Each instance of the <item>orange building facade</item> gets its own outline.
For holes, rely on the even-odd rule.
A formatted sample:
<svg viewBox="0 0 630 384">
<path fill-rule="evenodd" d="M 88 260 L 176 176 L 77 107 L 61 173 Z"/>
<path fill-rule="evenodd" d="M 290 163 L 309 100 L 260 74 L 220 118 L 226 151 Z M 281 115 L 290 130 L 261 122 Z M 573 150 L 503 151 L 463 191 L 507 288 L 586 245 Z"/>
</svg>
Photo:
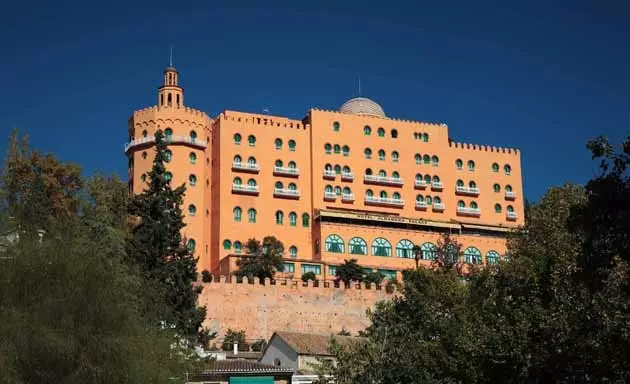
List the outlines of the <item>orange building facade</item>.
<svg viewBox="0 0 630 384">
<path fill-rule="evenodd" d="M 226 110 L 213 119 L 201 111 L 186 107 L 177 69 L 171 66 L 164 71 L 163 85 L 159 87 L 157 105 L 134 112 L 128 123 L 129 142 L 124 146 L 129 162 L 129 189 L 136 194 L 144 190 L 154 155 L 154 132 L 159 129 L 164 131 L 169 142 L 169 160 L 167 167 L 173 186 L 185 183 L 187 188 L 183 210 L 186 224 L 185 235 L 199 259 L 199 270 L 207 269 L 216 275 L 233 273 L 248 239 L 273 235 L 285 244 L 285 277 L 300 277 L 303 272 L 314 272 L 322 280 L 332 279 L 336 267 L 346 259 L 356 258 L 366 270 L 377 271 L 391 277 L 415 265 L 411 249 L 418 244 L 422 249 L 423 264 L 429 264 L 440 235 L 447 231 L 463 245 L 464 261 L 477 264 L 494 263 L 506 255 L 506 233 L 523 223 L 523 196 L 520 151 L 513 149 L 455 142 L 449 137 L 447 125 L 396 119 L 387 116 L 378 104 L 367 98 L 351 98 L 337 111 L 311 109 L 301 121 L 283 117 Z"/>
</svg>

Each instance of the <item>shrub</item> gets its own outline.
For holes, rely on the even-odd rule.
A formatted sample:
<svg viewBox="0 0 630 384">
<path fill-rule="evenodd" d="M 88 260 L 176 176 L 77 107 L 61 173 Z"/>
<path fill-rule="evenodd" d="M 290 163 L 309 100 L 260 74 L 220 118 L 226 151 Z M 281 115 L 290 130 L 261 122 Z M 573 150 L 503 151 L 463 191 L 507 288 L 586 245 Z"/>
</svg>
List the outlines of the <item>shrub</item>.
<svg viewBox="0 0 630 384">
<path fill-rule="evenodd" d="M 312 272 L 306 272 L 308 273 L 304 273 L 301 278 L 303 282 L 307 282 L 310 280 L 312 280 L 314 282 L 318 281 L 317 280 L 316 275 Z"/>
<path fill-rule="evenodd" d="M 256 341 L 250 346 L 252 347 L 252 351 L 256 352 L 260 352 L 264 349 L 266 345 L 266 341 L 262 339 Z"/>
<path fill-rule="evenodd" d="M 203 270 L 202 273 L 202 280 L 204 283 L 208 283 L 212 282 L 213 278 L 213 277 L 208 270 Z"/>
</svg>

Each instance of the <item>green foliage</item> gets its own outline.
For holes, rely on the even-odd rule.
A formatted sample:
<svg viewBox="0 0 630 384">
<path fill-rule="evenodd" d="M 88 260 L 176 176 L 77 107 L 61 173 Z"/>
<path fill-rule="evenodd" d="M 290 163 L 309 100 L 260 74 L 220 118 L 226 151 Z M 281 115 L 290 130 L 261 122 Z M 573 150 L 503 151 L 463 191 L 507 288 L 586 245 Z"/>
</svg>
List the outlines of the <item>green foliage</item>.
<svg viewBox="0 0 630 384">
<path fill-rule="evenodd" d="M 222 350 L 229 351 L 233 350 L 234 343 L 237 343 L 239 345 L 237 347 L 239 351 L 249 351 L 249 345 L 246 341 L 246 334 L 244 330 L 236 331 L 229 328 L 224 338 L 222 345 Z"/>
<path fill-rule="evenodd" d="M 132 235 L 127 242 L 126 249 L 129 259 L 138 266 L 148 284 L 155 288 L 165 303 L 161 318 L 163 326 L 175 329 L 179 338 L 194 342 L 199 337 L 198 333 L 205 316 L 205 307 L 197 307 L 197 298 L 202 289 L 193 285 L 197 278 L 196 268 L 197 260 L 187 246 L 181 234 L 184 224 L 181 208 L 185 191 L 185 185 L 173 189 L 165 175 L 166 170 L 164 165 L 167 146 L 162 131 L 158 130 L 155 135 L 156 145 L 156 153 L 152 169 L 149 173 L 149 187 L 142 193 L 131 198 L 128 213 L 138 218 L 139 224 L 133 228 Z"/>
<path fill-rule="evenodd" d="M 351 333 L 344 328 L 346 327 L 342 327 L 342 330 L 341 331 L 337 333 L 337 335 L 342 336 L 351 336 Z"/>
<path fill-rule="evenodd" d="M 357 259 L 353 259 L 349 260 L 345 259 L 343 264 L 337 267 L 335 275 L 337 281 L 343 281 L 347 285 L 354 281 L 355 282 L 359 282 L 363 281 L 364 273 L 363 268 L 358 264 Z"/>
<path fill-rule="evenodd" d="M 213 278 L 213 277 L 209 271 L 207 270 L 203 270 L 202 273 L 202 280 L 204 283 L 208 283 L 212 282 Z"/>
<path fill-rule="evenodd" d="M 309 280 L 315 282 L 317 281 L 317 276 L 313 273 L 315 272 L 307 272 L 303 274 L 301 278 L 303 282 L 308 282 Z"/>
<path fill-rule="evenodd" d="M 284 244 L 273 236 L 267 236 L 263 238 L 262 243 L 255 239 L 249 239 L 246 244 L 247 255 L 239 259 L 237 262 L 239 269 L 235 274 L 238 278 L 247 277 L 250 279 L 257 276 L 263 283 L 265 278 L 273 279 L 276 271 L 283 272 L 284 266 L 282 258 L 284 253 Z"/>
<path fill-rule="evenodd" d="M 461 268 L 463 265 L 462 261 L 463 257 L 462 245 L 448 233 L 443 233 L 437 243 L 436 256 L 432 263 L 434 267 L 445 270 L 455 270 L 459 273 L 461 273 Z"/>
<path fill-rule="evenodd" d="M 385 277 L 380 273 L 378 272 L 371 272 L 366 274 L 363 278 L 363 282 L 364 282 L 368 284 L 373 284 L 380 285 Z"/>
<path fill-rule="evenodd" d="M 264 339 L 260 339 L 252 343 L 251 347 L 252 351 L 257 352 L 261 352 L 266 346 L 267 342 Z"/>
</svg>

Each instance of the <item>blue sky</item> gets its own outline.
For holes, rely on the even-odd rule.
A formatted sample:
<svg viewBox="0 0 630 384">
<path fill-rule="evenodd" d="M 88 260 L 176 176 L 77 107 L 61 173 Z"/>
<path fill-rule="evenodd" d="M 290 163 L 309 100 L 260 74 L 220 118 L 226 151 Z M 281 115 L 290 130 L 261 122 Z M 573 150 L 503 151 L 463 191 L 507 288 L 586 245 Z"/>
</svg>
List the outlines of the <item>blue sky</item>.
<svg viewBox="0 0 630 384">
<path fill-rule="evenodd" d="M 114 172 L 126 178 L 126 162 L 123 153 L 128 118 L 134 109 L 153 104 L 171 43 L 174 47 L 174 57 L 186 94 L 186 104 L 215 115 L 224 109 L 258 112 L 268 108 L 272 114 L 301 118 L 310 107 L 334 109 L 356 94 L 356 76 L 361 75 L 362 94 L 379 102 L 390 116 L 414 120 L 448 123 L 452 139 L 465 142 L 521 148 L 526 198 L 537 200 L 548 187 L 568 181 L 583 183 L 598 171 L 585 148 L 586 140 L 602 133 L 616 142 L 629 133 L 628 114 L 630 107 L 630 4 L 621 0 L 577 1 L 355 1 L 230 1 L 72 2 L 9 2 L 0 15 L 0 74 L 4 77 L 0 89 L 0 130 L 6 138 L 14 126 L 29 134 L 33 146 L 57 154 L 60 158 L 81 164 L 89 175 L 95 171 Z"/>
</svg>

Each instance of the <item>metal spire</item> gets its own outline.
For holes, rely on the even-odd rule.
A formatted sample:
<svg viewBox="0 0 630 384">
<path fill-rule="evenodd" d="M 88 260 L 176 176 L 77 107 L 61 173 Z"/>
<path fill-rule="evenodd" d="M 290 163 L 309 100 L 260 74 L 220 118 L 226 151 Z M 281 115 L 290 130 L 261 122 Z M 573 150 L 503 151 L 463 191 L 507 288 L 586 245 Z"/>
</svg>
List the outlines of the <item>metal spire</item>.
<svg viewBox="0 0 630 384">
<path fill-rule="evenodd" d="M 169 66 L 170 66 L 174 65 L 172 63 L 173 50 L 173 46 L 171 43 L 170 47 L 169 62 Z"/>
</svg>

